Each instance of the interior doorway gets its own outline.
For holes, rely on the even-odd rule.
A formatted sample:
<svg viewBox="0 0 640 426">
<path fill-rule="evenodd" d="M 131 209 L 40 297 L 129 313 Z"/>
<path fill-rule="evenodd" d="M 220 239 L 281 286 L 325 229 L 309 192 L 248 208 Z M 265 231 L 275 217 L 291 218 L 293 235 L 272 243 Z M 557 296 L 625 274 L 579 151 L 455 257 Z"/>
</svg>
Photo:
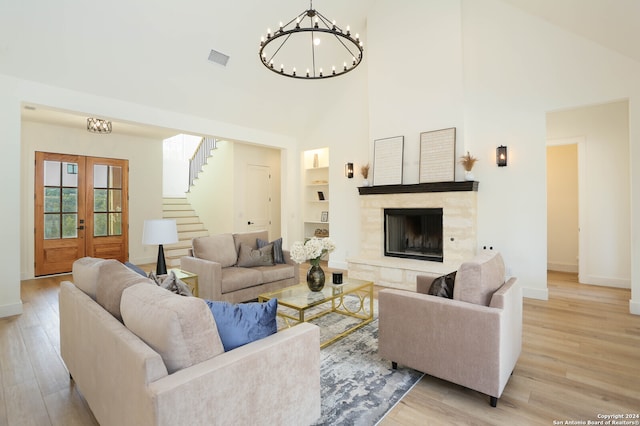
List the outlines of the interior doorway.
<svg viewBox="0 0 640 426">
<path fill-rule="evenodd" d="M 554 256 L 555 247 L 550 246 L 554 240 L 559 247 L 561 236 L 577 230 L 578 240 L 578 254 L 573 265 L 578 267 L 579 283 L 624 288 L 631 288 L 631 201 L 630 170 L 629 103 L 626 99 L 606 103 L 567 109 L 547 113 L 547 146 L 570 150 L 566 145 L 577 145 L 577 182 L 578 225 L 573 224 L 552 228 L 552 221 L 563 215 L 567 207 L 554 209 L 551 199 L 552 192 L 565 184 L 566 176 L 556 182 L 548 175 L 547 189 L 548 193 L 548 269 L 565 271 Z M 575 167 L 575 153 L 573 165 L 560 164 L 563 173 Z M 552 160 L 548 158 L 547 169 L 551 174 Z M 567 237 L 568 241 L 575 245 L 575 237 Z"/>
<path fill-rule="evenodd" d="M 584 148 L 584 137 L 548 141 L 547 145 L 547 270 L 579 274 L 580 260 L 581 231 L 580 220 L 581 215 L 579 190 L 580 186 L 580 159 L 584 154 L 580 155 Z"/>
<path fill-rule="evenodd" d="M 54 153 L 35 152 L 35 215 L 34 219 L 35 239 L 35 276 L 71 272 L 73 261 L 84 256 L 116 259 L 122 262 L 128 261 L 128 160 L 113 159 Z"/>
</svg>

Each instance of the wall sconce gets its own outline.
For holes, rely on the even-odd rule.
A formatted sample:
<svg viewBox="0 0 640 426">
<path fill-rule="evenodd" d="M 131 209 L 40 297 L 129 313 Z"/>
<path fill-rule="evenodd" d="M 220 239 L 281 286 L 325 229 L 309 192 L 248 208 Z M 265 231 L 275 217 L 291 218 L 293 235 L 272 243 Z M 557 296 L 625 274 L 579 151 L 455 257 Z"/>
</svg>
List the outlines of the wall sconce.
<svg viewBox="0 0 640 426">
<path fill-rule="evenodd" d="M 345 166 L 345 176 L 350 179 L 354 177 L 354 164 L 352 163 L 346 163 Z"/>
<path fill-rule="evenodd" d="M 502 145 L 496 148 L 496 162 L 498 167 L 503 167 L 507 166 L 507 147 Z"/>
</svg>

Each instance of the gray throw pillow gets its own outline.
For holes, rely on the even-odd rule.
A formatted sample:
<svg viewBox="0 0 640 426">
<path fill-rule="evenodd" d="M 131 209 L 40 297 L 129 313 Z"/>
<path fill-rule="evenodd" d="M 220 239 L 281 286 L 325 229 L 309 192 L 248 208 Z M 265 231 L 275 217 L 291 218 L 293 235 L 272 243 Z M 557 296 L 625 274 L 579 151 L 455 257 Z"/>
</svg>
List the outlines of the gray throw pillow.
<svg viewBox="0 0 640 426">
<path fill-rule="evenodd" d="M 275 264 L 286 264 L 284 257 L 283 250 L 282 246 L 283 242 L 282 238 L 279 238 L 271 242 L 257 238 L 257 245 L 258 249 L 262 248 L 271 244 L 273 245 L 273 260 Z"/>
<path fill-rule="evenodd" d="M 273 245 L 271 244 L 258 249 L 254 249 L 250 246 L 244 243 L 241 243 L 238 257 L 237 267 L 274 266 L 273 253 Z"/>
<path fill-rule="evenodd" d="M 453 298 L 453 292 L 455 281 L 456 271 L 452 272 L 452 273 L 438 277 L 433 281 L 431 286 L 429 289 L 428 294 L 440 297 L 445 297 L 451 299 Z"/>
<path fill-rule="evenodd" d="M 193 295 L 188 285 L 176 277 L 175 273 L 171 270 L 167 276 L 158 277 L 152 270 L 149 275 L 149 278 L 153 281 L 159 286 L 174 293 L 179 295 L 192 297 Z"/>
</svg>

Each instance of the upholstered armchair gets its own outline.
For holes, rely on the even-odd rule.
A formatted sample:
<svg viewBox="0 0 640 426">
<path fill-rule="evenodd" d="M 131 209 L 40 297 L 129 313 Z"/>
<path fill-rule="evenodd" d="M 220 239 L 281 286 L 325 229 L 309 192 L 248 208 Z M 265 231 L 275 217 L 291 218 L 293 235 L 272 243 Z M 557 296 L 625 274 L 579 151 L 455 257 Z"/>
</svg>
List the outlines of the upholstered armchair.
<svg viewBox="0 0 640 426">
<path fill-rule="evenodd" d="M 522 341 L 522 292 L 515 277 L 505 282 L 505 268 L 501 255 L 496 252 L 484 252 L 472 260 L 462 264 L 456 273 L 452 299 L 427 294 L 434 281 L 433 277 L 417 276 L 417 292 L 393 289 L 384 289 L 379 292 L 379 353 L 382 358 L 392 361 L 393 369 L 399 364 L 489 395 L 491 406 L 495 407 L 514 369 L 521 351 Z"/>
</svg>

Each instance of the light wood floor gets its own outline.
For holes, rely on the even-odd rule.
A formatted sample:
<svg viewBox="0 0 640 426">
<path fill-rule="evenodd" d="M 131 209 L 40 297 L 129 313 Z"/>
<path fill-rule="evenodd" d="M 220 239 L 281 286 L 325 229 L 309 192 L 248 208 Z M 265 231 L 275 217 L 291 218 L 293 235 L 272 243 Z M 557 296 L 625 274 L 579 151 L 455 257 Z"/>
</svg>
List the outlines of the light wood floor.
<svg viewBox="0 0 640 426">
<path fill-rule="evenodd" d="M 598 420 L 597 414 L 623 414 L 640 413 L 640 317 L 628 314 L 630 291 L 577 284 L 575 275 L 550 273 L 549 280 L 550 301 L 524 300 L 523 353 L 496 409 L 490 407 L 486 396 L 431 377 L 424 377 L 383 420 L 381 425 L 552 425 L 554 420 Z M 97 425 L 85 401 L 75 388 L 59 356 L 58 285 L 66 276 L 22 281 L 23 315 L 0 320 L 0 426 L 47 425 Z"/>
</svg>

